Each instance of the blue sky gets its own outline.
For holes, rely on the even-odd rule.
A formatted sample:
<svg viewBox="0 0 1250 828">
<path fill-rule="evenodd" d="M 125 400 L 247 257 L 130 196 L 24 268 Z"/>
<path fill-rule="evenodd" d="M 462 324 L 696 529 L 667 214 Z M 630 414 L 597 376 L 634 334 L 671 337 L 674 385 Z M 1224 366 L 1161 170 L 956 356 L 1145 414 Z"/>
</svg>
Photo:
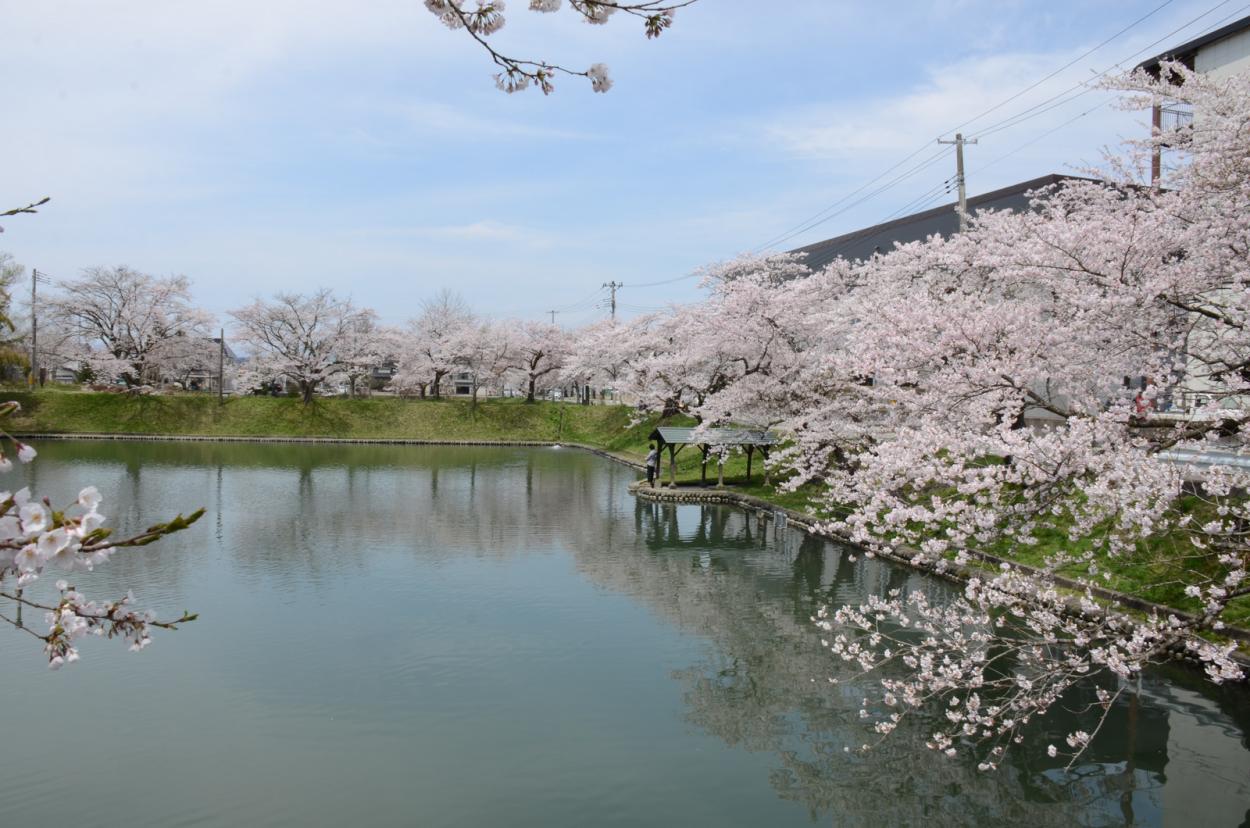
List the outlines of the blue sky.
<svg viewBox="0 0 1250 828">
<path fill-rule="evenodd" d="M 540 16 L 511 0 L 507 26 L 493 38 L 501 50 L 576 66 L 607 62 L 616 85 L 608 94 L 593 94 L 584 80 L 563 80 L 549 98 L 535 91 L 509 96 L 494 89 L 488 57 L 462 34 L 445 30 L 418 0 L 280 0 L 6 1 L 1 8 L 6 127 L 0 134 L 0 200 L 7 208 L 49 194 L 54 200 L 39 215 L 7 219 L 0 246 L 25 264 L 65 279 L 87 266 L 124 264 L 158 275 L 186 273 L 201 305 L 218 314 L 274 292 L 333 287 L 398 324 L 441 287 L 453 288 L 484 314 L 538 318 L 559 307 L 562 323 L 579 324 L 603 314 L 590 297 L 604 281 L 619 280 L 624 313 L 696 296 L 695 278 L 646 289 L 630 286 L 682 277 L 701 265 L 756 248 L 825 208 L 919 147 L 1057 69 L 1159 6 L 1163 0 L 844 2 L 840 0 L 703 0 L 678 14 L 672 31 L 650 42 L 631 19 L 591 28 L 568 11 Z M 970 193 L 1099 162 L 1100 148 L 1141 133 L 1143 117 L 1102 105 L 1105 93 L 1092 93 L 983 139 L 967 153 Z M 1210 13 L 1129 63 L 1249 11 L 1242 2 L 1174 0 L 1139 25 L 1031 92 L 969 126 L 970 134 L 1093 76 L 1204 13 Z M 953 161 L 944 158 L 901 184 L 793 238 L 785 247 L 814 241 L 882 220 L 953 175 Z"/>
</svg>

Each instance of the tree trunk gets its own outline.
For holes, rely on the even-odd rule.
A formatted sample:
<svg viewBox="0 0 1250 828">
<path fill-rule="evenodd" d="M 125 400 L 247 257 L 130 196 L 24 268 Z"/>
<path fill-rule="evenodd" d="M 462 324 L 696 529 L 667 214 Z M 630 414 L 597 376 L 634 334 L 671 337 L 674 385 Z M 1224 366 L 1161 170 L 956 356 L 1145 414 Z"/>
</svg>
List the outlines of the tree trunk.
<svg viewBox="0 0 1250 828">
<path fill-rule="evenodd" d="M 528 383 L 528 390 L 526 400 L 527 404 L 535 403 L 535 389 L 536 383 L 535 378 L 531 376 Z"/>
<path fill-rule="evenodd" d="M 299 383 L 303 405 L 308 405 L 313 401 L 313 397 L 316 387 L 316 383 L 301 380 Z"/>
</svg>

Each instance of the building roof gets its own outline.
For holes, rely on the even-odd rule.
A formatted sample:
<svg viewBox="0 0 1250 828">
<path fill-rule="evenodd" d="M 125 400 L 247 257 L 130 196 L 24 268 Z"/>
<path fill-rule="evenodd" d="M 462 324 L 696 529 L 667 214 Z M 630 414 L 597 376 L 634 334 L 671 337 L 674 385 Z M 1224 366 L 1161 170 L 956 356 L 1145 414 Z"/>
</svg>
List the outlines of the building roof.
<svg viewBox="0 0 1250 828">
<path fill-rule="evenodd" d="M 232 363 L 240 363 L 242 360 L 233 349 L 227 341 L 224 345 L 224 355 L 226 360 Z M 211 337 L 210 340 L 212 343 L 220 345 L 222 341 L 221 337 Z"/>
<path fill-rule="evenodd" d="M 1173 60 L 1178 61 L 1190 69 L 1194 69 L 1195 59 L 1199 51 L 1213 44 L 1244 31 L 1250 30 L 1250 15 L 1167 50 L 1140 63 L 1136 68 L 1142 69 L 1157 77 L 1159 73 L 1159 63 L 1164 60 Z"/>
<path fill-rule="evenodd" d="M 949 236 L 958 231 L 957 201 L 948 204 L 805 246 L 790 252 L 807 254 L 804 262 L 811 270 L 817 271 L 839 258 L 854 260 L 867 259 L 875 253 L 889 253 L 896 244 L 923 240 L 934 234 Z M 1028 194 L 1032 191 L 1071 180 L 1094 180 L 1075 176 L 1051 174 L 970 198 L 967 202 L 969 214 L 985 210 L 1028 210 L 1030 200 Z"/>
<path fill-rule="evenodd" d="M 760 430 L 725 428 L 707 428 L 703 429 L 676 427 L 659 427 L 650 434 L 649 439 L 655 440 L 662 444 L 686 444 L 728 446 L 740 445 L 763 446 L 775 445 L 778 441 L 776 435 L 771 432 Z M 697 437 L 695 431 L 701 431 Z"/>
</svg>

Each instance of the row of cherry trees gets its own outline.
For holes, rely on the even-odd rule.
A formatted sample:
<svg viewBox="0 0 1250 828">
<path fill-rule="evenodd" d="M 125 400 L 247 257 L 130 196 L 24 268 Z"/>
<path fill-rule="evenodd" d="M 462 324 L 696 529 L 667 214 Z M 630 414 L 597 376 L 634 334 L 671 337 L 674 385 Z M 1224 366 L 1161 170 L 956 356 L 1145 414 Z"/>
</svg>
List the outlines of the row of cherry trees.
<svg viewBox="0 0 1250 828">
<path fill-rule="evenodd" d="M 1250 476 L 1237 460 L 1250 452 L 1250 77 L 1213 81 L 1174 65 L 1173 86 L 1139 75 L 1119 81 L 1129 108 L 1177 100 L 1194 106 L 1195 123 L 1135 144 L 1109 160 L 1100 182 L 1074 181 L 1036 194 L 1033 212 L 980 214 L 964 234 L 910 244 L 863 262 L 840 261 L 811 274 L 793 254 L 743 258 L 706 272 L 707 301 L 581 336 L 568 365 L 638 395 L 653 410 L 683 411 L 706 424 L 746 424 L 778 429 L 789 444 L 771 460 L 790 473 L 789 486 L 816 485 L 829 526 L 877 552 L 888 551 L 939 571 L 984 560 L 985 553 L 1010 562 L 980 570 L 954 602 L 933 602 L 921 591 L 883 595 L 861 606 L 829 607 L 819 617 L 829 650 L 856 670 L 879 671 L 881 692 L 860 713 L 883 738 L 911 713 L 940 699 L 946 714 L 928 744 L 945 753 L 973 752 L 987 770 L 1076 682 L 1109 673 L 1125 688 L 1147 665 L 1182 653 L 1199 661 L 1214 682 L 1243 678 L 1231 644 L 1217 642 L 1235 600 L 1250 594 L 1250 513 L 1246 498 Z M 1189 601 L 1189 613 L 1158 609 L 1131 616 L 1106 610 L 1099 591 L 1127 567 L 1158 573 L 1156 586 Z M 1162 144 L 1183 161 L 1163 189 L 1143 185 L 1151 151 Z M 1205 405 L 1162 415 L 1164 396 L 1184 387 L 1203 389 Z M 1100 719 L 1094 714 L 1089 732 L 1073 732 L 1048 749 L 1054 754 L 1080 755 Z M 1177 449 L 1203 452 L 1213 462 L 1192 467 L 1177 462 Z M 1144 390 L 1126 387 L 1125 377 L 1144 377 Z M 1103 690 L 1099 702 L 1107 710 L 1118 693 Z"/>
<path fill-rule="evenodd" d="M 240 390 L 290 385 L 309 403 L 319 390 L 342 384 L 367 390 L 380 367 L 392 369 L 391 389 L 403 395 L 442 396 L 449 375 L 467 373 L 475 387 L 497 390 L 506 384 L 523 389 L 529 401 L 557 385 L 580 384 L 583 378 L 563 372 L 570 345 L 578 336 L 554 325 L 516 320 L 494 320 L 475 315 L 459 295 L 446 290 L 424 303 L 419 315 L 404 326 L 381 326 L 376 313 L 324 289 L 307 294 L 280 294 L 231 311 L 230 341 L 247 359 L 227 367 Z M 87 269 L 79 279 L 58 282 L 53 296 L 39 300 L 39 351 L 41 363 L 71 367 L 97 381 L 134 387 L 172 381 L 188 386 L 192 376 L 216 376 L 219 350 L 214 316 L 194 306 L 187 277 L 156 277 L 124 267 Z M 16 283 L 23 271 L 8 256 L 2 262 L 7 283 Z"/>
</svg>

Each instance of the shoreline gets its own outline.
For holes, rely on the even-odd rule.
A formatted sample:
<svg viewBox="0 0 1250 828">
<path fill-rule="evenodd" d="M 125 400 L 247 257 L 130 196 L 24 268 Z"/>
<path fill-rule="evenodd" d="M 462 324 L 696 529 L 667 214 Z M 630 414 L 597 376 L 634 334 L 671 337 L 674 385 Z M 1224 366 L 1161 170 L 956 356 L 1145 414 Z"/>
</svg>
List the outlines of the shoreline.
<svg viewBox="0 0 1250 828">
<path fill-rule="evenodd" d="M 954 582 L 965 583 L 973 577 L 984 577 L 985 572 L 949 562 L 942 570 L 914 559 L 916 552 L 905 547 L 898 547 L 889 551 L 871 551 L 849 538 L 821 528 L 818 519 L 810 514 L 774 505 L 761 498 L 724 489 L 652 488 L 641 481 L 628 487 L 630 492 L 641 499 L 659 503 L 706 503 L 730 505 L 750 510 L 786 513 L 787 521 L 808 534 L 861 550 L 865 553 L 920 572 Z M 1033 567 L 979 551 L 969 550 L 968 555 L 995 567 L 1007 567 L 1046 578 L 1063 588 L 1083 592 L 1087 589 L 1094 596 L 1124 608 L 1148 614 L 1169 615 L 1189 621 L 1196 620 L 1195 616 L 1184 611 L 1097 586 L 1087 586 L 1058 574 L 1044 573 Z M 1250 629 L 1228 625 L 1219 633 L 1241 645 L 1236 657 L 1250 670 Z"/>
</svg>

